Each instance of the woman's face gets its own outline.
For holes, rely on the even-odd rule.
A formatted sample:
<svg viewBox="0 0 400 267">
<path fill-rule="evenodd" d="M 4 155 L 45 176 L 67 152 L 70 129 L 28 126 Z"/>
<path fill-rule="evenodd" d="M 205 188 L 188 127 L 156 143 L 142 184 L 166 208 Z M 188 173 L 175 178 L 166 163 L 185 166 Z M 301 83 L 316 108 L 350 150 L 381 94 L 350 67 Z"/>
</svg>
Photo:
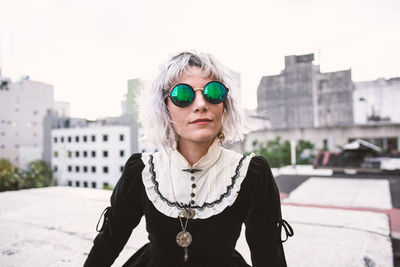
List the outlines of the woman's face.
<svg viewBox="0 0 400 267">
<path fill-rule="evenodd" d="M 217 104 L 212 104 L 206 101 L 201 90 L 195 90 L 196 95 L 193 103 L 187 107 L 181 108 L 172 103 L 171 99 L 168 98 L 167 106 L 172 122 L 173 129 L 178 134 L 178 147 L 182 146 L 185 143 L 211 144 L 221 128 L 223 113 L 223 103 Z M 208 77 L 204 77 L 204 71 L 197 67 L 192 67 L 183 73 L 179 80 L 170 88 L 170 92 L 176 84 L 183 83 L 188 84 L 194 88 L 204 88 L 205 85 L 212 80 Z"/>
</svg>

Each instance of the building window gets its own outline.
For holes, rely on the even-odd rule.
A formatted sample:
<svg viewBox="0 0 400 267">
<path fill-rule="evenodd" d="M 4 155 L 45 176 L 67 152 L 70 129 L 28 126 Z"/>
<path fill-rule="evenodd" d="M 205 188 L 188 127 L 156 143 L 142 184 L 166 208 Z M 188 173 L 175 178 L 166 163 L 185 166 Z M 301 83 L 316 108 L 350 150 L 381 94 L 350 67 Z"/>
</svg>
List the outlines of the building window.
<svg viewBox="0 0 400 267">
<path fill-rule="evenodd" d="M 76 187 L 80 187 L 80 181 L 75 181 L 75 183 Z"/>
<path fill-rule="evenodd" d="M 124 157 L 124 150 L 120 150 L 120 157 Z"/>
<path fill-rule="evenodd" d="M 56 172 L 58 171 L 58 167 L 56 166 L 54 166 L 53 171 Z"/>
<path fill-rule="evenodd" d="M 67 181 L 68 186 L 72 186 L 72 181 L 70 180 Z"/>
<path fill-rule="evenodd" d="M 68 166 L 68 172 L 72 172 L 72 166 Z"/>
<path fill-rule="evenodd" d="M 91 137 L 92 142 L 95 142 L 96 141 L 96 137 L 97 136 L 93 135 Z"/>
<path fill-rule="evenodd" d="M 54 143 L 57 143 L 58 139 L 57 141 L 57 137 L 54 137 Z"/>
<path fill-rule="evenodd" d="M 72 157 L 72 151 L 68 151 L 67 154 L 69 159 L 70 158 Z"/>
<path fill-rule="evenodd" d="M 91 184 L 92 188 L 96 188 L 97 186 L 96 187 L 96 182 L 92 182 Z"/>
<path fill-rule="evenodd" d="M 72 140 L 71 136 L 68 136 L 68 141 L 70 144 Z"/>
<path fill-rule="evenodd" d="M 328 80 L 320 80 L 319 83 L 319 88 L 320 90 L 328 88 Z"/>
<path fill-rule="evenodd" d="M 108 167 L 107 166 L 103 166 L 103 173 L 108 173 Z"/>
<path fill-rule="evenodd" d="M 108 182 L 103 182 L 103 188 L 108 188 L 109 186 Z"/>
<path fill-rule="evenodd" d="M 123 172 L 123 168 L 125 167 L 121 166 L 120 167 L 120 172 Z"/>
<path fill-rule="evenodd" d="M 96 173 L 96 166 L 92 166 L 91 169 L 92 173 Z"/>
<path fill-rule="evenodd" d="M 77 157 L 77 159 L 80 155 L 79 151 L 75 151 L 75 157 Z"/>
<path fill-rule="evenodd" d="M 91 151 L 91 155 L 93 158 L 96 157 L 96 151 Z"/>
<path fill-rule="evenodd" d="M 108 157 L 108 151 L 103 151 L 103 157 Z"/>
<path fill-rule="evenodd" d="M 61 143 L 65 142 L 64 141 L 64 137 L 61 137 Z"/>
<path fill-rule="evenodd" d="M 87 136 L 85 134 L 83 137 L 83 142 L 87 142 Z"/>
<path fill-rule="evenodd" d="M 77 142 L 78 144 L 79 140 L 79 136 L 75 136 L 75 142 Z"/>
<path fill-rule="evenodd" d="M 58 157 L 58 151 L 54 151 L 54 157 Z"/>
<path fill-rule="evenodd" d="M 80 167 L 78 166 L 76 166 L 75 169 L 76 172 L 80 172 Z"/>
<path fill-rule="evenodd" d="M 84 166 L 83 168 L 83 172 L 86 173 L 87 173 L 88 169 L 87 166 Z"/>
<path fill-rule="evenodd" d="M 88 182 L 86 181 L 83 182 L 83 187 L 87 188 L 88 186 Z"/>
<path fill-rule="evenodd" d="M 124 141 L 124 135 L 122 134 L 121 133 L 119 137 L 120 141 Z"/>
<path fill-rule="evenodd" d="M 103 135 L 103 141 L 106 142 L 108 141 L 108 135 Z"/>
<path fill-rule="evenodd" d="M 83 157 L 87 157 L 87 151 L 83 151 Z"/>
</svg>

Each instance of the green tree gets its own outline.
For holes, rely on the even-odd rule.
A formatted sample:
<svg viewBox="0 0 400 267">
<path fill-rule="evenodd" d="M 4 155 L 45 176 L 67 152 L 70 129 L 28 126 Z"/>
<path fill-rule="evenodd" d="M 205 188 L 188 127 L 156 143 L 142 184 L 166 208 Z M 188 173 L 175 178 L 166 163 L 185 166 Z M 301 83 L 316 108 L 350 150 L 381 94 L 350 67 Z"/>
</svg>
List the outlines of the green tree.
<svg viewBox="0 0 400 267">
<path fill-rule="evenodd" d="M 8 159 L 0 159 L 0 192 L 11 190 L 19 190 L 22 182 L 21 177 L 21 173 L 18 167 L 14 166 Z"/>
<path fill-rule="evenodd" d="M 315 145 L 308 141 L 300 139 L 297 144 L 296 147 L 296 164 L 301 165 L 305 165 L 312 164 L 314 159 L 313 150 L 314 152 Z"/>
<path fill-rule="evenodd" d="M 280 167 L 290 165 L 290 143 L 287 141 L 281 141 L 281 138 L 279 136 L 272 140 L 268 141 L 266 144 L 257 142 L 257 141 L 253 142 L 254 151 L 253 152 L 258 155 L 265 157 L 268 161 L 271 167 Z"/>
<path fill-rule="evenodd" d="M 54 180 L 53 180 L 51 167 L 44 161 L 42 160 L 38 160 L 29 163 L 27 172 L 25 174 L 23 186 L 23 188 L 32 188 L 45 187 L 49 186 L 54 185 Z"/>
</svg>

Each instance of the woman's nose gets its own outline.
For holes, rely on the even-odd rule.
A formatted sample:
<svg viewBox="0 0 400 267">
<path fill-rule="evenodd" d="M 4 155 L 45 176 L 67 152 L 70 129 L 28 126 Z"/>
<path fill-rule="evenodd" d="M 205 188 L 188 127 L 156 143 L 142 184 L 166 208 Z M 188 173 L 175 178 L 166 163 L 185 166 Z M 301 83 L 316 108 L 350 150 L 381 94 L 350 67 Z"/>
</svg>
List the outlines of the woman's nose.
<svg viewBox="0 0 400 267">
<path fill-rule="evenodd" d="M 201 90 L 196 90 L 196 96 L 193 105 L 194 110 L 196 111 L 198 110 L 203 111 L 208 109 L 208 105 L 206 100 L 205 99 Z"/>
</svg>

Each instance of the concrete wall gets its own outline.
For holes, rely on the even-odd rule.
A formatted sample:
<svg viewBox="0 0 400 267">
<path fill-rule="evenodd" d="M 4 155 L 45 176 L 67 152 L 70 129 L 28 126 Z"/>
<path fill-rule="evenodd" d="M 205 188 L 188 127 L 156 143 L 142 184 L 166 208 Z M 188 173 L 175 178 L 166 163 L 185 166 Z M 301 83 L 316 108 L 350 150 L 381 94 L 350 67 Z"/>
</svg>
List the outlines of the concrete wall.
<svg viewBox="0 0 400 267">
<path fill-rule="evenodd" d="M 353 84 L 350 69 L 345 71 L 342 71 L 326 73 L 317 73 L 318 110 L 319 126 L 330 126 L 352 124 L 353 122 L 353 100 L 352 96 L 353 88 Z"/>
<path fill-rule="evenodd" d="M 318 66 L 311 64 L 314 58 L 313 54 L 298 56 L 285 56 L 285 68 L 280 75 L 262 77 L 261 81 L 258 88 L 258 105 L 257 109 L 260 114 L 266 114 L 270 120 L 272 129 L 291 129 L 309 127 L 321 127 L 353 123 L 352 95 L 353 87 L 350 70 L 327 73 L 321 73 Z"/>
</svg>

